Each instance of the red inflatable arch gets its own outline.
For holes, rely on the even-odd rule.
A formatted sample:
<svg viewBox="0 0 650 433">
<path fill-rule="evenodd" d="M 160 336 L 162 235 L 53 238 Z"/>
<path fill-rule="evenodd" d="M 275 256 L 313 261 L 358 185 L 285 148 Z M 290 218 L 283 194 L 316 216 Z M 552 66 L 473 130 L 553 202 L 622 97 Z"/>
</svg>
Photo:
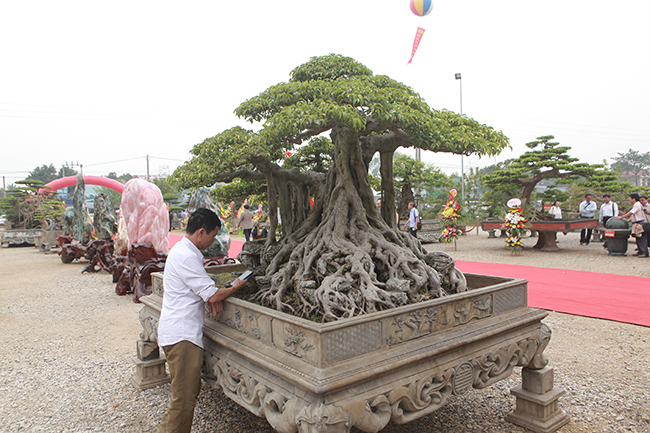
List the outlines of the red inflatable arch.
<svg viewBox="0 0 650 433">
<path fill-rule="evenodd" d="M 87 175 L 83 177 L 86 184 L 102 186 L 109 188 L 121 194 L 125 186 L 116 180 L 98 176 Z M 40 188 L 38 193 L 42 193 L 51 190 L 55 191 L 62 188 L 74 185 L 76 185 L 77 179 L 75 175 L 54 180 L 44 186 L 48 188 Z"/>
</svg>

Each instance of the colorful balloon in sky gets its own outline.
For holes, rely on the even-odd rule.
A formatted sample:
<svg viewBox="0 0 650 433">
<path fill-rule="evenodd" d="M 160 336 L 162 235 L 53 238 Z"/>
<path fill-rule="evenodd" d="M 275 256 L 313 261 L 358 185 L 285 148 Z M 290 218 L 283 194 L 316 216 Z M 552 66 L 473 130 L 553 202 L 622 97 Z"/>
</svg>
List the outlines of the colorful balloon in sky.
<svg viewBox="0 0 650 433">
<path fill-rule="evenodd" d="M 430 13 L 433 7 L 433 0 L 410 0 L 410 8 L 413 13 L 418 16 L 424 16 Z"/>
</svg>

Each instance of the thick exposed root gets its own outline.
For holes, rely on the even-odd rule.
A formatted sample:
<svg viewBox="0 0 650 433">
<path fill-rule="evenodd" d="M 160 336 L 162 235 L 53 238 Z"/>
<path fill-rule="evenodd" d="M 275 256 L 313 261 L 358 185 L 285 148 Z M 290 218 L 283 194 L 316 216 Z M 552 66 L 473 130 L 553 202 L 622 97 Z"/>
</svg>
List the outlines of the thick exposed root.
<svg viewBox="0 0 650 433">
<path fill-rule="evenodd" d="M 441 275 L 449 282 L 448 275 L 453 275 L 454 287 L 462 286 L 458 276 L 450 271 L 456 268 L 443 260 L 442 275 L 430 264 L 436 264 L 431 255 L 427 256 L 417 241 L 409 246 L 410 239 L 400 239 L 400 234 L 389 229 L 383 231 L 367 225 L 358 228 L 353 220 L 342 232 L 333 218 L 323 222 L 300 241 L 288 240 L 266 270 L 270 286 L 259 291 L 255 297 L 260 303 L 305 318 L 322 321 L 330 321 L 383 310 L 444 295 L 448 291 L 441 288 Z"/>
</svg>

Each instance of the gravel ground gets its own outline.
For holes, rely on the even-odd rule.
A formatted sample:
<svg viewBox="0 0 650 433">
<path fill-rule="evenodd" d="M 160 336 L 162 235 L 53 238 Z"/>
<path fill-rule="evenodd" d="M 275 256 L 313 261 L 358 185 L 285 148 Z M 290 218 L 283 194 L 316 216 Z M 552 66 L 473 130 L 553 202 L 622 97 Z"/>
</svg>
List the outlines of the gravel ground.
<svg viewBox="0 0 650 433">
<path fill-rule="evenodd" d="M 0 432 L 155 432 L 170 399 L 169 384 L 142 392 L 129 384 L 134 368 L 132 361 L 140 329 L 138 314 L 141 306 L 132 302 L 131 297 L 117 297 L 109 274 L 80 274 L 83 263 L 63 265 L 56 255 L 46 255 L 33 248 L 1 248 L 0 256 Z M 650 372 L 645 354 L 650 347 L 650 328 L 551 312 L 545 320 L 554 333 L 546 353 L 555 371 L 555 385 L 567 391 L 559 403 L 573 420 L 559 432 L 650 432 Z M 607 257 L 599 243 L 580 248 L 575 233 L 560 237 L 560 253 L 543 253 L 526 249 L 521 257 L 510 257 L 501 240 L 471 234 L 461 238 L 457 250 L 437 244 L 428 244 L 429 249 L 444 249 L 457 259 L 510 263 L 648 276 L 649 261 L 632 257 Z M 446 406 L 434 413 L 406 425 L 389 425 L 383 431 L 393 433 L 430 432 L 522 432 L 527 431 L 503 420 L 515 404 L 509 390 L 521 382 L 517 373 L 485 390 L 473 390 L 461 398 L 453 397 Z M 195 414 L 194 432 L 272 432 L 265 420 L 254 416 L 226 398 L 220 390 L 204 385 Z M 525 245 L 532 246 L 535 240 L 526 239 Z"/>
</svg>

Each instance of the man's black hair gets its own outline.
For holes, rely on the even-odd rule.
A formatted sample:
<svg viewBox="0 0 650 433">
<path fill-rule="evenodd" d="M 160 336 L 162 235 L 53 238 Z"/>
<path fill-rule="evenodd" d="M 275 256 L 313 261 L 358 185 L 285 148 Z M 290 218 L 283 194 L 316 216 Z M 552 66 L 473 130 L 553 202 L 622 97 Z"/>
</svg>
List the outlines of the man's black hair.
<svg viewBox="0 0 650 433">
<path fill-rule="evenodd" d="M 204 228 L 207 233 L 211 232 L 216 228 L 221 228 L 221 222 L 219 218 L 212 210 L 205 208 L 200 208 L 191 214 L 188 220 L 186 231 L 187 234 L 192 234 L 201 228 Z"/>
<path fill-rule="evenodd" d="M 584 197 L 587 198 L 588 196 L 592 196 L 592 194 L 590 193 L 586 193 Z"/>
<path fill-rule="evenodd" d="M 648 197 L 644 195 L 641 195 L 640 198 L 646 198 L 644 199 L 648 200 Z"/>
<path fill-rule="evenodd" d="M 633 193 L 628 196 L 633 199 L 638 202 L 640 199 L 640 197 L 638 193 Z"/>
<path fill-rule="evenodd" d="M 603 198 L 606 197 L 607 197 L 611 198 L 610 194 L 603 194 Z"/>
</svg>

